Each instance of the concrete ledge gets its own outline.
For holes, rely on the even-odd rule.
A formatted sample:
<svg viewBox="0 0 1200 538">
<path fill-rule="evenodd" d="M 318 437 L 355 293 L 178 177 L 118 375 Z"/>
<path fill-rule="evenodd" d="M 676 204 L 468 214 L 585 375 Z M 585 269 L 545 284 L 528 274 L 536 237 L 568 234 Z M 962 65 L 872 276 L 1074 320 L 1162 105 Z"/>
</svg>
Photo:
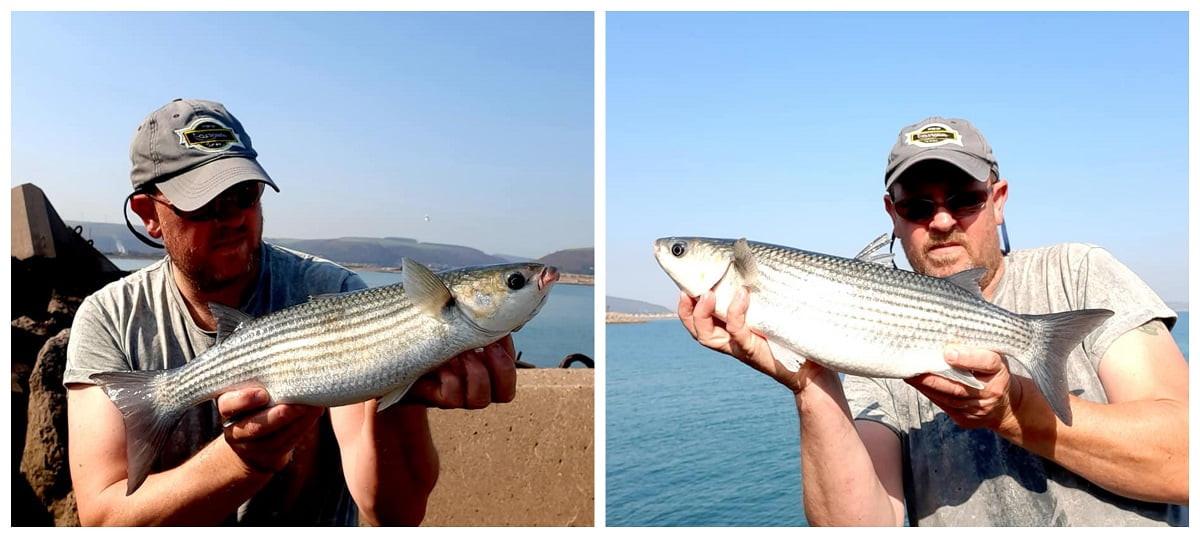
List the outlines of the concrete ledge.
<svg viewBox="0 0 1200 538">
<path fill-rule="evenodd" d="M 517 398 L 509 404 L 494 404 L 483 410 L 430 410 L 431 431 L 440 456 L 441 468 L 439 482 L 432 494 L 424 524 L 428 526 L 594 526 L 594 370 L 578 368 L 519 369 Z"/>
</svg>

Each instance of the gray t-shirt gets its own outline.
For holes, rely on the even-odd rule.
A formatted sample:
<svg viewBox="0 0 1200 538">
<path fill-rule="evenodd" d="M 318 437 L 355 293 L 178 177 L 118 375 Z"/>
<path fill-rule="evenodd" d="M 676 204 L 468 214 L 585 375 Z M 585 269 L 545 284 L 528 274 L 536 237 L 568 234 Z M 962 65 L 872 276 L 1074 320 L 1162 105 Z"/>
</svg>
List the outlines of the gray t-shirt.
<svg viewBox="0 0 1200 538">
<path fill-rule="evenodd" d="M 170 256 L 108 285 L 85 299 L 76 313 L 68 346 L 63 383 L 95 384 L 88 376 L 107 371 L 153 370 L 180 367 L 215 344 L 215 334 L 200 329 L 192 319 L 171 274 Z M 310 438 L 302 441 L 293 456 L 293 464 L 273 477 L 268 485 L 223 522 L 230 524 L 357 525 L 357 509 L 345 485 L 337 444 L 327 412 Z M 358 275 L 332 262 L 263 242 L 261 270 L 253 294 L 239 309 L 255 317 L 307 301 L 310 295 L 350 291 L 367 287 Z M 223 433 L 215 403 L 211 401 L 187 411 L 152 469 L 156 472 L 178 466 Z"/>
<path fill-rule="evenodd" d="M 856 419 L 879 422 L 894 430 L 901 439 L 904 470 L 904 493 L 909 521 L 912 525 L 1045 526 L 1100 526 L 1186 524 L 1181 507 L 1133 500 L 1113 494 L 1054 463 L 1015 445 L 986 428 L 965 430 L 957 426 L 943 411 L 900 379 L 872 379 L 846 375 L 844 385 L 850 408 Z M 1103 249 L 1092 245 L 1073 243 L 1013 252 L 1005 258 L 1006 266 L 992 302 L 1018 314 L 1039 314 L 1093 308 L 1111 309 L 1115 314 L 1083 340 L 1069 355 L 1067 368 L 1070 392 L 1091 402 L 1108 402 L 1098 376 L 1099 363 L 1108 348 L 1119 336 L 1156 318 L 1173 327 L 1176 316 L 1139 277 Z M 1008 362 L 1015 375 L 1030 375 L 1015 361 Z"/>
</svg>

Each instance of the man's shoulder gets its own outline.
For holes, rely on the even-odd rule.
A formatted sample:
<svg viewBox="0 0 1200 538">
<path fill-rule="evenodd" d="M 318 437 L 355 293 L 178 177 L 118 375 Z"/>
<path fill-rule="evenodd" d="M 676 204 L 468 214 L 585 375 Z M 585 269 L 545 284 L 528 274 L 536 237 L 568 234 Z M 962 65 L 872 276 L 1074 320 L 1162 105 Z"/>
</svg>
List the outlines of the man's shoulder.
<svg viewBox="0 0 1200 538">
<path fill-rule="evenodd" d="M 151 290 L 162 290 L 170 275 L 168 258 L 165 257 L 149 265 L 134 271 L 123 277 L 107 284 L 84 299 L 85 302 L 109 304 L 129 298 L 155 292 Z"/>
<path fill-rule="evenodd" d="M 346 267 L 324 258 L 281 246 L 265 243 L 267 253 L 266 260 L 273 279 L 277 284 L 281 281 L 301 283 L 305 289 L 303 293 L 327 293 L 366 287 L 357 274 Z"/>
</svg>

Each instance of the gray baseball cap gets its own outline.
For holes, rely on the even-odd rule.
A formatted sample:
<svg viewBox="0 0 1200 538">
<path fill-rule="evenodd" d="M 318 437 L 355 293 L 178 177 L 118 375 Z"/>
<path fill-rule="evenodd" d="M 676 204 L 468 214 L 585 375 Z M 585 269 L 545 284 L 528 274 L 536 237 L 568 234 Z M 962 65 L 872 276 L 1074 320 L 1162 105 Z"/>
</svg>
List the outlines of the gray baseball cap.
<svg viewBox="0 0 1200 538">
<path fill-rule="evenodd" d="M 268 184 L 278 192 L 278 188 L 256 160 L 257 154 L 241 123 L 219 103 L 205 100 L 175 99 L 147 116 L 137 128 L 130 147 L 131 181 L 135 191 L 154 184 L 179 210 L 190 211 L 200 208 L 229 187 L 245 181 L 258 181 Z"/>
<path fill-rule="evenodd" d="M 987 182 L 990 173 L 994 173 L 999 177 L 998 164 L 988 143 L 980 131 L 965 119 L 931 117 L 901 129 L 898 140 L 890 152 L 885 173 L 885 189 L 889 189 L 896 180 L 914 164 L 930 159 L 936 159 L 948 162 L 958 167 L 977 180 Z"/>
</svg>

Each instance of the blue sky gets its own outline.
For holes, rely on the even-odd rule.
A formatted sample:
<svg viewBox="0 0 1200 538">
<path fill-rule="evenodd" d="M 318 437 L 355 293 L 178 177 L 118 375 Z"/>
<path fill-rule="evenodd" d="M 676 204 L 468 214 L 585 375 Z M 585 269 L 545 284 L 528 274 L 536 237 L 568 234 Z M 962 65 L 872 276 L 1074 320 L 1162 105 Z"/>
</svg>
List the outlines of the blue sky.
<svg viewBox="0 0 1200 538">
<path fill-rule="evenodd" d="M 742 237 L 849 257 L 891 226 L 882 203 L 884 161 L 901 128 L 932 115 L 970 119 L 989 140 L 1010 187 L 1006 218 L 1013 249 L 1068 241 L 1090 242 L 1108 248 L 1169 302 L 1188 300 L 1188 31 L 1187 13 L 608 13 L 606 20 L 607 69 L 606 294 L 675 307 L 679 291 L 653 260 L 651 245 L 657 237 L 675 235 Z"/>
<path fill-rule="evenodd" d="M 11 13 L 12 186 L 30 181 L 43 189 L 65 219 L 122 223 L 120 204 L 130 190 L 128 148 L 135 126 L 149 113 L 177 96 L 221 101 L 245 124 L 264 166 L 282 190 L 264 195 L 267 237 L 399 236 L 474 247 L 486 252 L 538 257 L 560 249 L 594 246 L 594 41 L 592 13 L 16 13 Z"/>
</svg>

